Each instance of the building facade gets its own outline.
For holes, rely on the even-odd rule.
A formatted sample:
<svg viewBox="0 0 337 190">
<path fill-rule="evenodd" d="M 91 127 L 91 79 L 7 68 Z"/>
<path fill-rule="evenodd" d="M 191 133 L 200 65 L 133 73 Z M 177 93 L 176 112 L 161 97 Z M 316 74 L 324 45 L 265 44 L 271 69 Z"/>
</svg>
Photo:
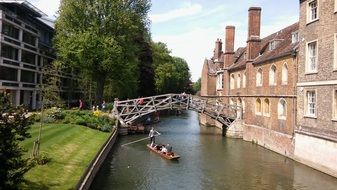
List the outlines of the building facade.
<svg viewBox="0 0 337 190">
<path fill-rule="evenodd" d="M 337 177 L 337 81 L 337 0 L 300 0 L 300 24 L 299 31 L 301 37 L 298 70 L 297 97 L 298 102 L 297 107 L 297 126 L 295 132 L 295 159 L 308 165 Z"/>
<path fill-rule="evenodd" d="M 261 14 L 261 8 L 257 7 L 251 7 L 248 12 L 248 30 L 247 47 L 240 47 L 234 52 L 235 26 L 226 26 L 225 43 L 225 48 L 222 53 L 222 47 L 219 48 L 217 42 L 214 52 L 214 56 L 209 60 L 207 60 L 208 68 L 215 67 L 217 72 L 217 87 L 214 92 L 209 92 L 213 90 L 208 88 L 207 95 L 214 94 L 222 98 L 223 103 L 241 106 L 243 114 L 243 139 L 247 141 L 254 141 L 260 145 L 287 156 L 293 157 L 294 147 L 294 136 L 295 116 L 293 113 L 296 107 L 296 79 L 296 74 L 298 43 L 298 23 L 293 24 L 264 38 L 260 38 Z M 204 70 L 202 78 L 207 77 Z"/>
<path fill-rule="evenodd" d="M 0 59 L 0 92 L 5 91 L 10 94 L 11 100 L 14 105 L 23 105 L 29 109 L 36 109 L 40 106 L 41 96 L 39 90 L 41 85 L 44 80 L 43 67 L 50 65 L 56 57 L 52 44 L 52 40 L 54 33 L 54 22 L 45 17 L 47 16 L 27 1 L 0 1 L 0 50 L 1 54 Z M 69 88 L 69 84 L 74 81 L 76 82 L 75 77 L 71 72 L 60 72 L 59 74 L 61 87 L 60 92 L 61 96 L 65 97 Z"/>
<path fill-rule="evenodd" d="M 223 77 L 218 74 L 217 78 L 223 78 L 222 89 L 216 88 L 216 92 L 210 92 L 222 98 L 225 103 L 238 105 L 243 107 L 243 140 L 254 141 L 260 145 L 331 175 L 337 177 L 337 36 L 337 0 L 300 0 L 300 17 L 298 22 L 264 38 L 260 39 L 260 20 L 261 8 L 253 7 L 249 9 L 247 46 L 239 48 L 234 52 L 234 40 L 235 28 L 231 26 L 226 27 L 226 47 L 222 55 L 223 66 L 222 71 Z M 220 64 L 216 64 L 213 56 L 207 63 L 217 68 Z M 207 74 L 203 71 L 202 79 Z M 215 47 L 215 51 L 222 48 Z"/>
</svg>

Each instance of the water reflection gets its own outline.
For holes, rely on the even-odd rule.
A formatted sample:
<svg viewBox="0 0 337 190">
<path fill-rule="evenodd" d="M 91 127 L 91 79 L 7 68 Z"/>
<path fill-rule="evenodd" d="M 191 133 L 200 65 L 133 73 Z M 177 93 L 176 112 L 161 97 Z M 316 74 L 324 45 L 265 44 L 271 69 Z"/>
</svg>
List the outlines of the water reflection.
<svg viewBox="0 0 337 190">
<path fill-rule="evenodd" d="M 336 189 L 337 185 L 336 179 L 258 146 L 241 140 L 230 139 L 222 138 L 220 129 L 204 127 L 200 127 L 198 123 L 197 114 L 193 112 L 187 112 L 184 116 L 164 118 L 155 128 L 163 134 L 156 141 L 163 143 L 170 143 L 173 147 L 174 151 L 181 155 L 180 161 L 169 161 L 146 149 L 147 140 L 123 147 L 119 145 L 146 137 L 146 135 L 138 135 L 123 137 L 119 138 L 116 144 L 93 183 L 91 189 L 236 189 L 258 189 L 297 190 Z"/>
</svg>

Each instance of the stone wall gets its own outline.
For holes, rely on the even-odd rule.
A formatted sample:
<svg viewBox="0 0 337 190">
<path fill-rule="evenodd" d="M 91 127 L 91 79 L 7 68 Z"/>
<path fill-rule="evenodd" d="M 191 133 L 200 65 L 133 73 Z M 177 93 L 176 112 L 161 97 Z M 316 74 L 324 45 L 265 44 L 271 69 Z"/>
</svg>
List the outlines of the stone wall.
<svg viewBox="0 0 337 190">
<path fill-rule="evenodd" d="M 337 178 L 337 142 L 329 140 L 317 138 L 317 137 L 306 135 L 308 134 L 302 134 L 296 133 L 295 138 L 296 139 L 295 144 L 295 151 L 294 155 L 296 160 L 307 165 L 331 175 Z"/>
<path fill-rule="evenodd" d="M 288 157 L 293 158 L 294 148 L 294 141 L 293 136 L 282 133 L 277 132 L 272 130 L 263 128 L 258 126 L 244 124 L 243 131 L 243 139 L 246 141 L 250 141 L 262 146 L 270 150 L 271 150 Z"/>
</svg>

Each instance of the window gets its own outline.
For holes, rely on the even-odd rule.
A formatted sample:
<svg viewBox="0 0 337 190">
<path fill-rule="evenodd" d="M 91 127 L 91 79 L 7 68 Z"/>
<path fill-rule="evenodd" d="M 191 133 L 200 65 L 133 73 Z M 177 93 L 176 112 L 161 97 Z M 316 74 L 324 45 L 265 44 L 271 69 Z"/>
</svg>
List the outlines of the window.
<svg viewBox="0 0 337 190">
<path fill-rule="evenodd" d="M 223 89 L 223 74 L 221 73 L 217 75 L 217 79 L 216 88 L 217 90 L 222 89 Z"/>
<path fill-rule="evenodd" d="M 286 108 L 287 107 L 286 105 L 286 101 L 284 99 L 280 99 L 278 105 L 278 118 L 281 119 L 285 119 L 286 117 L 286 110 L 287 112 Z"/>
<path fill-rule="evenodd" d="M 29 33 L 24 31 L 23 34 L 23 40 L 24 42 L 33 46 L 36 46 L 36 37 Z"/>
<path fill-rule="evenodd" d="M 283 63 L 285 64 L 282 66 L 282 84 L 287 84 L 288 82 L 288 70 L 287 63 Z"/>
<path fill-rule="evenodd" d="M 237 88 L 241 88 L 241 74 L 238 74 L 237 79 Z"/>
<path fill-rule="evenodd" d="M 21 82 L 35 83 L 35 73 L 30 71 L 21 70 Z"/>
<path fill-rule="evenodd" d="M 7 46 L 9 45 L 2 44 L 1 47 L 2 45 L 1 50 L 1 56 L 6 58 L 14 60 L 18 60 L 18 49 L 11 47 L 13 46 Z"/>
<path fill-rule="evenodd" d="M 261 105 L 261 101 L 258 97 L 256 100 L 255 111 L 256 115 L 261 115 L 261 110 L 262 112 Z"/>
<path fill-rule="evenodd" d="M 244 73 L 243 76 L 243 88 L 246 88 L 246 73 Z"/>
<path fill-rule="evenodd" d="M 332 117 L 333 119 L 337 119 L 337 90 L 335 89 L 333 93 L 333 106 L 332 110 L 333 108 L 332 113 L 333 114 Z"/>
<path fill-rule="evenodd" d="M 17 81 L 17 69 L 10 68 L 2 66 L 0 66 L 0 80 L 16 81 Z"/>
<path fill-rule="evenodd" d="M 276 67 L 277 66 L 273 65 L 270 67 L 269 76 L 269 85 L 276 85 Z"/>
<path fill-rule="evenodd" d="M 269 116 L 270 114 L 270 104 L 269 99 L 264 99 L 264 103 L 263 112 L 265 116 Z"/>
<path fill-rule="evenodd" d="M 242 118 L 242 111 L 243 107 L 242 110 L 240 107 L 237 111 L 237 118 Z M 242 102 L 241 98 L 238 98 L 237 101 L 237 106 L 242 107 Z"/>
<path fill-rule="evenodd" d="M 259 68 L 256 75 L 256 86 L 262 86 L 262 70 L 263 69 Z"/>
<path fill-rule="evenodd" d="M 234 87 L 235 83 L 235 79 L 234 74 L 231 74 L 230 83 L 230 89 L 235 89 L 235 85 Z"/>
<path fill-rule="evenodd" d="M 306 92 L 306 115 L 309 116 L 316 116 L 316 92 L 315 90 L 311 90 Z"/>
<path fill-rule="evenodd" d="M 299 41 L 299 35 L 298 31 L 296 31 L 292 33 L 292 43 L 300 42 Z"/>
<path fill-rule="evenodd" d="M 19 29 L 16 28 L 12 26 L 11 25 L 4 22 L 3 21 L 2 29 L 2 33 L 13 38 L 18 39 L 19 39 Z"/>
<path fill-rule="evenodd" d="M 21 61 L 27 63 L 34 65 L 36 65 L 36 55 L 27 51 L 22 50 L 22 56 Z"/>
<path fill-rule="evenodd" d="M 307 44 L 307 57 L 306 72 L 308 73 L 313 72 L 317 72 L 317 41 L 314 41 Z"/>
<path fill-rule="evenodd" d="M 276 47 L 276 41 L 271 41 L 269 44 L 269 50 L 271 51 L 275 49 Z"/>
<path fill-rule="evenodd" d="M 318 4 L 317 0 L 312 0 L 314 1 L 310 1 L 308 2 L 307 17 L 307 22 L 311 22 L 317 20 L 318 18 Z"/>
</svg>

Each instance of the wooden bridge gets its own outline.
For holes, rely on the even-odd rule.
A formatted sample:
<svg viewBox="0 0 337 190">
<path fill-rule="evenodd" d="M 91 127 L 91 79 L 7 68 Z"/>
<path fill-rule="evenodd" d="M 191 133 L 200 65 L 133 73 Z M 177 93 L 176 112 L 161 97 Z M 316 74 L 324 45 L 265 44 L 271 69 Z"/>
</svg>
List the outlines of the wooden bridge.
<svg viewBox="0 0 337 190">
<path fill-rule="evenodd" d="M 149 114 L 154 113 L 158 111 L 171 109 L 186 110 L 192 110 L 209 116 L 218 121 L 224 125 L 228 127 L 236 118 L 242 118 L 242 107 L 234 105 L 229 105 L 222 103 L 221 99 L 209 98 L 202 98 L 202 97 L 185 94 L 165 94 L 156 96 L 134 99 L 120 101 L 116 99 L 114 105 L 113 114 L 123 126 L 128 126 L 133 124 L 139 119 Z"/>
</svg>

